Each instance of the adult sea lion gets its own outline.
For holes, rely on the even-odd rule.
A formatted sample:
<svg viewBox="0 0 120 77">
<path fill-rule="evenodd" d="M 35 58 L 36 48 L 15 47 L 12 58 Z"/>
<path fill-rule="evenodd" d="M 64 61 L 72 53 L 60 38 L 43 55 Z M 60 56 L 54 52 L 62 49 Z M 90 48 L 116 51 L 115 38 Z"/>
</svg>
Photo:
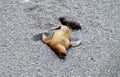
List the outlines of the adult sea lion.
<svg viewBox="0 0 120 77">
<path fill-rule="evenodd" d="M 53 38 L 47 38 L 45 34 L 43 32 L 42 37 L 43 42 L 49 46 L 60 58 L 65 58 L 67 54 L 67 49 L 70 47 L 78 46 L 81 42 L 81 40 L 80 40 L 76 42 L 70 42 L 71 36 L 71 31 L 67 26 L 63 25 L 61 25 L 60 29 L 54 32 L 54 33 L 52 37 Z"/>
</svg>

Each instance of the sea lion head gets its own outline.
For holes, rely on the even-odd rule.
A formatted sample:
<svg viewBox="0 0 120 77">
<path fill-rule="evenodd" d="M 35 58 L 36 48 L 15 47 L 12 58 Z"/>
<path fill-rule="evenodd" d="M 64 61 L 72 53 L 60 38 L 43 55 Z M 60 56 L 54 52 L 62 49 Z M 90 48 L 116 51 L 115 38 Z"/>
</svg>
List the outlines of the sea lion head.
<svg viewBox="0 0 120 77">
<path fill-rule="evenodd" d="M 62 21 L 66 19 L 65 17 L 59 17 L 59 21 Z"/>
</svg>

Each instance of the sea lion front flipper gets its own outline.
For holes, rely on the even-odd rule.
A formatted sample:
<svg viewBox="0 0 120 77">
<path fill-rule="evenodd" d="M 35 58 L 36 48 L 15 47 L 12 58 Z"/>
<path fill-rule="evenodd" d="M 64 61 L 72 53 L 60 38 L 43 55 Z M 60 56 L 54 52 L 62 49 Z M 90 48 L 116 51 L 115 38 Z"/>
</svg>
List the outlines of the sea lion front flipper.
<svg viewBox="0 0 120 77">
<path fill-rule="evenodd" d="M 46 44 L 50 42 L 52 40 L 48 38 L 47 37 L 43 32 L 42 37 L 42 41 Z"/>
<path fill-rule="evenodd" d="M 80 45 L 81 41 L 80 39 L 79 41 L 74 42 L 76 43 L 76 46 Z"/>
<path fill-rule="evenodd" d="M 79 45 L 81 42 L 81 40 L 74 42 L 70 42 L 69 45 L 70 47 L 74 47 Z"/>
</svg>

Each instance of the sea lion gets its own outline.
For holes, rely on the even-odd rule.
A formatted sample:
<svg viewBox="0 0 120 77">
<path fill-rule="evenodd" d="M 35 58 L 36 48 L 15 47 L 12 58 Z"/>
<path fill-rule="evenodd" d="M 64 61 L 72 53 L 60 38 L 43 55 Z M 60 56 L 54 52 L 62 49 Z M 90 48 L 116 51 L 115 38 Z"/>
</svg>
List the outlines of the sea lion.
<svg viewBox="0 0 120 77">
<path fill-rule="evenodd" d="M 63 25 L 69 26 L 73 29 L 80 30 L 78 29 L 82 29 L 81 26 L 78 22 L 70 20 L 68 20 L 64 17 L 59 17 L 59 20 L 62 24 Z"/>
<path fill-rule="evenodd" d="M 63 25 L 61 25 L 61 28 L 59 30 L 55 31 L 52 37 L 53 38 L 47 38 L 45 34 L 43 32 L 42 38 L 43 42 L 49 46 L 60 58 L 65 58 L 67 54 L 67 49 L 70 47 L 78 46 L 81 42 L 81 40 L 80 40 L 76 42 L 70 42 L 71 36 L 71 31 L 67 26 Z"/>
</svg>

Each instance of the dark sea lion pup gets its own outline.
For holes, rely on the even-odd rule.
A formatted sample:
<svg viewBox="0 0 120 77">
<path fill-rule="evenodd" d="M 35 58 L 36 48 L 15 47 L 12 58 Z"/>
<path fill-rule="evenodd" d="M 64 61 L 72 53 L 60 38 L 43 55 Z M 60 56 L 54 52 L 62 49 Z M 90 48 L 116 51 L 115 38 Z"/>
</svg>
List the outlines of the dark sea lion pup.
<svg viewBox="0 0 120 77">
<path fill-rule="evenodd" d="M 59 17 L 59 21 L 63 24 L 62 25 L 70 26 L 73 30 L 74 29 L 80 30 L 79 29 L 81 30 L 82 29 L 80 24 L 78 22 L 70 20 L 68 20 L 64 17 Z"/>
<path fill-rule="evenodd" d="M 70 42 L 71 36 L 71 31 L 67 26 L 61 25 L 61 28 L 53 33 L 53 36 L 51 38 L 47 38 L 45 34 L 43 32 L 42 38 L 43 42 L 49 46 L 60 58 L 64 59 L 66 57 L 67 53 L 67 49 L 70 47 L 78 46 L 81 42 L 81 40 L 74 42 Z"/>
</svg>

